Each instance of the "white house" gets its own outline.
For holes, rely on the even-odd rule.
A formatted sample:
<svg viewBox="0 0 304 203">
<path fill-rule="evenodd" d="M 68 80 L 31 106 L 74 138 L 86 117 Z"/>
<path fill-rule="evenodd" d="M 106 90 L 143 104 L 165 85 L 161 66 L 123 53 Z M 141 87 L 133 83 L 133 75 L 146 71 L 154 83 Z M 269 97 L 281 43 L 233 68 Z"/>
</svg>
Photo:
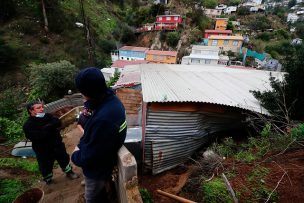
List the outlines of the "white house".
<svg viewBox="0 0 304 203">
<path fill-rule="evenodd" d="M 208 64 L 215 65 L 219 64 L 223 65 L 227 65 L 229 58 L 222 56 L 220 58 L 219 53 L 220 50 L 219 47 L 206 46 L 198 45 L 193 45 L 192 48 L 191 54 L 188 56 L 184 56 L 182 59 L 181 65 L 182 64 L 186 64 L 190 65 L 199 64 Z M 220 64 L 219 62 L 220 60 Z"/>
<path fill-rule="evenodd" d="M 224 10 L 225 15 L 226 14 L 230 14 L 237 11 L 237 6 L 230 6 L 228 7 Z"/>
<path fill-rule="evenodd" d="M 154 0 L 154 4 L 168 4 L 168 0 Z"/>
<path fill-rule="evenodd" d="M 299 16 L 297 14 L 293 13 L 288 13 L 287 18 L 287 22 L 294 23 L 299 19 Z"/>
<path fill-rule="evenodd" d="M 223 4 L 221 4 L 217 6 L 216 7 L 215 9 L 219 10 L 223 10 L 227 8 L 227 5 Z"/>
</svg>

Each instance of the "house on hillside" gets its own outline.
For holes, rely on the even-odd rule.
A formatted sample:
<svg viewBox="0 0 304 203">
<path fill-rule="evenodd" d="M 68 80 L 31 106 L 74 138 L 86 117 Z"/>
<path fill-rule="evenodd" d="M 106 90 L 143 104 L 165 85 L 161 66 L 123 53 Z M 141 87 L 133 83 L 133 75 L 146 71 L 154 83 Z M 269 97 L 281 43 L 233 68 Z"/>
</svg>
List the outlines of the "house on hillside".
<svg viewBox="0 0 304 203">
<path fill-rule="evenodd" d="M 204 38 L 208 39 L 211 35 L 227 36 L 233 35 L 232 34 L 232 30 L 205 30 L 204 33 Z"/>
<path fill-rule="evenodd" d="M 146 47 L 124 46 L 119 49 L 119 59 L 122 60 L 130 60 L 128 61 L 135 60 L 145 60 L 146 56 L 146 52 L 150 49 Z"/>
<path fill-rule="evenodd" d="M 231 13 L 235 13 L 237 10 L 237 6 L 231 6 L 227 7 L 224 11 L 225 14 L 229 14 L 230 16 Z"/>
<path fill-rule="evenodd" d="M 220 64 L 219 62 L 220 58 L 219 53 L 220 49 L 217 47 L 208 46 L 196 45 L 192 45 L 192 47 L 191 54 L 188 56 L 184 56 L 182 59 L 182 60 L 181 64 L 190 65 L 199 65 L 197 64 L 203 65 L 207 64 L 211 65 L 215 65 L 219 64 L 223 65 L 227 65 L 229 59 L 227 56 L 226 59 L 227 59 L 226 64 L 223 62 L 223 56 Z"/>
<path fill-rule="evenodd" d="M 142 64 L 146 64 L 149 63 L 148 61 L 144 60 L 134 60 L 130 61 L 126 60 L 118 60 L 114 61 L 110 68 L 105 68 L 101 69 L 101 71 L 105 77 L 105 80 L 108 81 L 112 78 L 110 77 L 114 77 L 114 75 L 117 71 L 117 73 L 121 73 L 125 66 L 132 65 Z"/>
<path fill-rule="evenodd" d="M 119 60 L 119 51 L 117 50 L 113 51 L 111 51 L 111 58 L 112 62 L 117 61 L 115 60 Z"/>
<path fill-rule="evenodd" d="M 204 9 L 204 14 L 208 17 L 214 19 L 220 17 L 221 13 L 222 15 L 222 10 L 220 9 Z"/>
<path fill-rule="evenodd" d="M 216 18 L 215 29 L 216 30 L 226 30 L 226 29 L 228 22 L 228 18 Z"/>
<path fill-rule="evenodd" d="M 246 113 L 252 112 L 260 114 L 269 114 L 249 90 L 258 90 L 262 91 L 269 88 L 269 71 L 235 69 L 216 66 L 208 66 L 204 68 L 197 66 L 158 64 L 143 64 L 139 66 L 141 74 L 141 82 L 143 99 L 142 108 L 142 131 L 143 161 L 145 169 L 151 170 L 154 175 L 172 168 L 188 160 L 191 155 L 211 138 L 215 132 L 238 129 L 242 128 L 246 119 Z M 278 72 L 273 73 L 274 78 Z"/>
<path fill-rule="evenodd" d="M 159 15 L 156 17 L 155 28 L 153 29 L 158 30 L 176 30 L 178 26 L 178 25 L 182 23 L 182 19 L 181 15 Z"/>
<path fill-rule="evenodd" d="M 168 0 L 154 0 L 154 4 L 166 4 L 164 5 L 168 4 Z"/>
<path fill-rule="evenodd" d="M 242 36 L 220 36 L 212 35 L 211 37 L 210 35 L 208 42 L 208 46 L 214 46 L 218 47 L 223 51 L 231 51 L 235 53 L 239 53 L 243 43 L 243 39 L 244 40 Z"/>
<path fill-rule="evenodd" d="M 293 13 L 288 13 L 287 18 L 287 22 L 294 23 L 299 19 L 299 16 L 297 14 Z"/>
<path fill-rule="evenodd" d="M 215 9 L 219 10 L 223 10 L 222 11 L 227 8 L 227 5 L 223 4 L 219 4 L 218 7 L 217 5 Z"/>
<path fill-rule="evenodd" d="M 148 62 L 157 63 L 171 64 L 175 64 L 177 59 L 177 51 L 166 51 L 154 50 L 150 50 L 146 52 L 146 59 Z"/>
</svg>

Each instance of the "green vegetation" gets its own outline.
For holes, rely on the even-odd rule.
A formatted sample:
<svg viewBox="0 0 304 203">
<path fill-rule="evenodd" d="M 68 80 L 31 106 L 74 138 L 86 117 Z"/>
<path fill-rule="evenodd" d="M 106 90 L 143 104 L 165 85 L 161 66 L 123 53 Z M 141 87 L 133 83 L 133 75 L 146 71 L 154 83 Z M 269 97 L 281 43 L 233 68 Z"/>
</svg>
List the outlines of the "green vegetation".
<svg viewBox="0 0 304 203">
<path fill-rule="evenodd" d="M 16 158 L 0 158 L 0 166 L 1 168 L 6 167 L 17 168 L 25 170 L 30 172 L 37 173 L 39 172 L 38 164 L 36 160 L 31 160 Z"/>
<path fill-rule="evenodd" d="M 304 45 L 298 46 L 293 46 L 287 42 L 281 47 L 280 52 L 284 57 L 282 61 L 283 61 L 284 69 L 287 73 L 282 81 L 277 80 L 272 77 L 270 79 L 272 89 L 267 91 L 262 92 L 258 91 L 253 91 L 254 96 L 261 101 L 262 105 L 267 109 L 274 115 L 284 118 L 284 123 L 290 123 L 290 120 L 293 119 L 299 120 L 303 119 L 304 111 L 304 79 L 304 60 L 303 62 L 304 54 Z"/>
<path fill-rule="evenodd" d="M 291 137 L 297 140 L 303 140 L 304 138 L 304 123 L 300 124 L 296 127 L 294 128 L 292 128 L 290 135 L 291 133 Z"/>
<path fill-rule="evenodd" d="M 143 202 L 144 203 L 153 203 L 153 201 L 147 189 L 145 188 L 141 188 L 139 189 Z"/>
<path fill-rule="evenodd" d="M 167 33 L 166 37 L 168 45 L 171 47 L 176 47 L 176 45 L 177 45 L 180 38 L 180 34 L 177 32 L 170 32 L 168 33 Z"/>
<path fill-rule="evenodd" d="M 0 186 L 1 190 L 0 195 L 0 202 L 3 203 L 10 203 L 19 195 L 24 191 L 25 191 L 25 186 L 23 182 L 19 180 L 4 179 L 0 179 Z"/>
<path fill-rule="evenodd" d="M 2 135 L 12 142 L 16 142 L 17 141 L 21 138 L 23 137 L 23 133 L 22 124 L 17 121 L 11 120 L 10 120 L 4 117 L 0 117 L 0 131 L 1 135 Z"/>
<path fill-rule="evenodd" d="M 29 98 L 32 99 L 37 99 L 39 98 L 47 102 L 50 102 L 59 97 L 64 96 L 69 89 L 73 89 L 74 85 L 74 79 L 77 72 L 76 67 L 69 62 L 63 60 L 63 61 L 51 63 L 42 64 L 36 65 L 38 64 L 31 64 L 29 68 L 30 74 L 30 80 L 31 90 Z"/>
<path fill-rule="evenodd" d="M 202 190 L 204 197 L 204 202 L 217 203 L 224 202 L 228 203 L 233 202 L 226 188 L 225 184 L 222 179 L 218 178 L 216 178 L 208 182 L 203 184 L 202 189 Z"/>
<path fill-rule="evenodd" d="M 270 171 L 267 168 L 259 166 L 249 173 L 247 177 L 251 185 L 253 185 L 251 193 L 252 193 L 251 197 L 253 200 L 256 199 L 266 201 L 272 191 L 265 185 L 265 179 L 267 175 L 268 175 Z M 270 200 L 268 201 L 272 202 L 276 202 L 278 199 L 278 193 L 275 191 L 271 196 Z"/>
</svg>

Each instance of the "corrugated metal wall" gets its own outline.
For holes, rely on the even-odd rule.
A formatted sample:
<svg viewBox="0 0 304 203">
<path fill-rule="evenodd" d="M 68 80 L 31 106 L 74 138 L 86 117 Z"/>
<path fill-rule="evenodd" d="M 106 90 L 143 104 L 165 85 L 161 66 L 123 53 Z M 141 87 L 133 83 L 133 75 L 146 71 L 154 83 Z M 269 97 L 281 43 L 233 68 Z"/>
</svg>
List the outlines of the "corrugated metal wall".
<svg viewBox="0 0 304 203">
<path fill-rule="evenodd" d="M 241 123 L 241 114 L 237 113 L 224 113 L 226 114 L 218 113 L 196 112 L 185 112 L 163 111 L 154 111 L 148 109 L 146 120 L 144 162 L 146 168 L 152 170 L 153 175 L 172 168 L 188 160 L 189 157 L 201 146 L 208 141 L 213 133 L 216 132 L 230 129 L 240 127 Z"/>
</svg>

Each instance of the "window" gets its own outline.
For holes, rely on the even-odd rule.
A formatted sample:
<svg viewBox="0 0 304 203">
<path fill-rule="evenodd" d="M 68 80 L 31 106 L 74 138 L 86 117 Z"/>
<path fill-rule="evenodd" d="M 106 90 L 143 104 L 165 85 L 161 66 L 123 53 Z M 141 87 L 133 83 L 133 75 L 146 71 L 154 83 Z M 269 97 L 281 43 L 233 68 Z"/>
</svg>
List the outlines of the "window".
<svg viewBox="0 0 304 203">
<path fill-rule="evenodd" d="M 162 17 L 159 17 L 159 21 L 163 20 L 162 19 Z"/>
<path fill-rule="evenodd" d="M 201 54 L 201 51 L 199 50 L 194 50 L 193 53 L 196 54 Z"/>
<path fill-rule="evenodd" d="M 121 60 L 124 60 L 124 57 L 121 57 Z"/>
<path fill-rule="evenodd" d="M 211 59 L 205 59 L 205 64 L 210 64 L 211 63 Z"/>
<path fill-rule="evenodd" d="M 169 17 L 166 17 L 166 20 L 171 20 L 171 19 L 170 15 Z"/>
<path fill-rule="evenodd" d="M 218 40 L 212 40 L 212 46 L 217 46 L 218 42 Z"/>
<path fill-rule="evenodd" d="M 237 46 L 238 45 L 238 41 L 236 40 L 233 41 L 233 46 Z"/>
<path fill-rule="evenodd" d="M 224 40 L 224 45 L 228 45 L 229 41 L 228 40 Z"/>
<path fill-rule="evenodd" d="M 129 60 L 129 58 L 126 59 Z"/>
<path fill-rule="evenodd" d="M 174 17 L 174 20 L 177 21 L 178 19 L 178 17 Z"/>
</svg>

